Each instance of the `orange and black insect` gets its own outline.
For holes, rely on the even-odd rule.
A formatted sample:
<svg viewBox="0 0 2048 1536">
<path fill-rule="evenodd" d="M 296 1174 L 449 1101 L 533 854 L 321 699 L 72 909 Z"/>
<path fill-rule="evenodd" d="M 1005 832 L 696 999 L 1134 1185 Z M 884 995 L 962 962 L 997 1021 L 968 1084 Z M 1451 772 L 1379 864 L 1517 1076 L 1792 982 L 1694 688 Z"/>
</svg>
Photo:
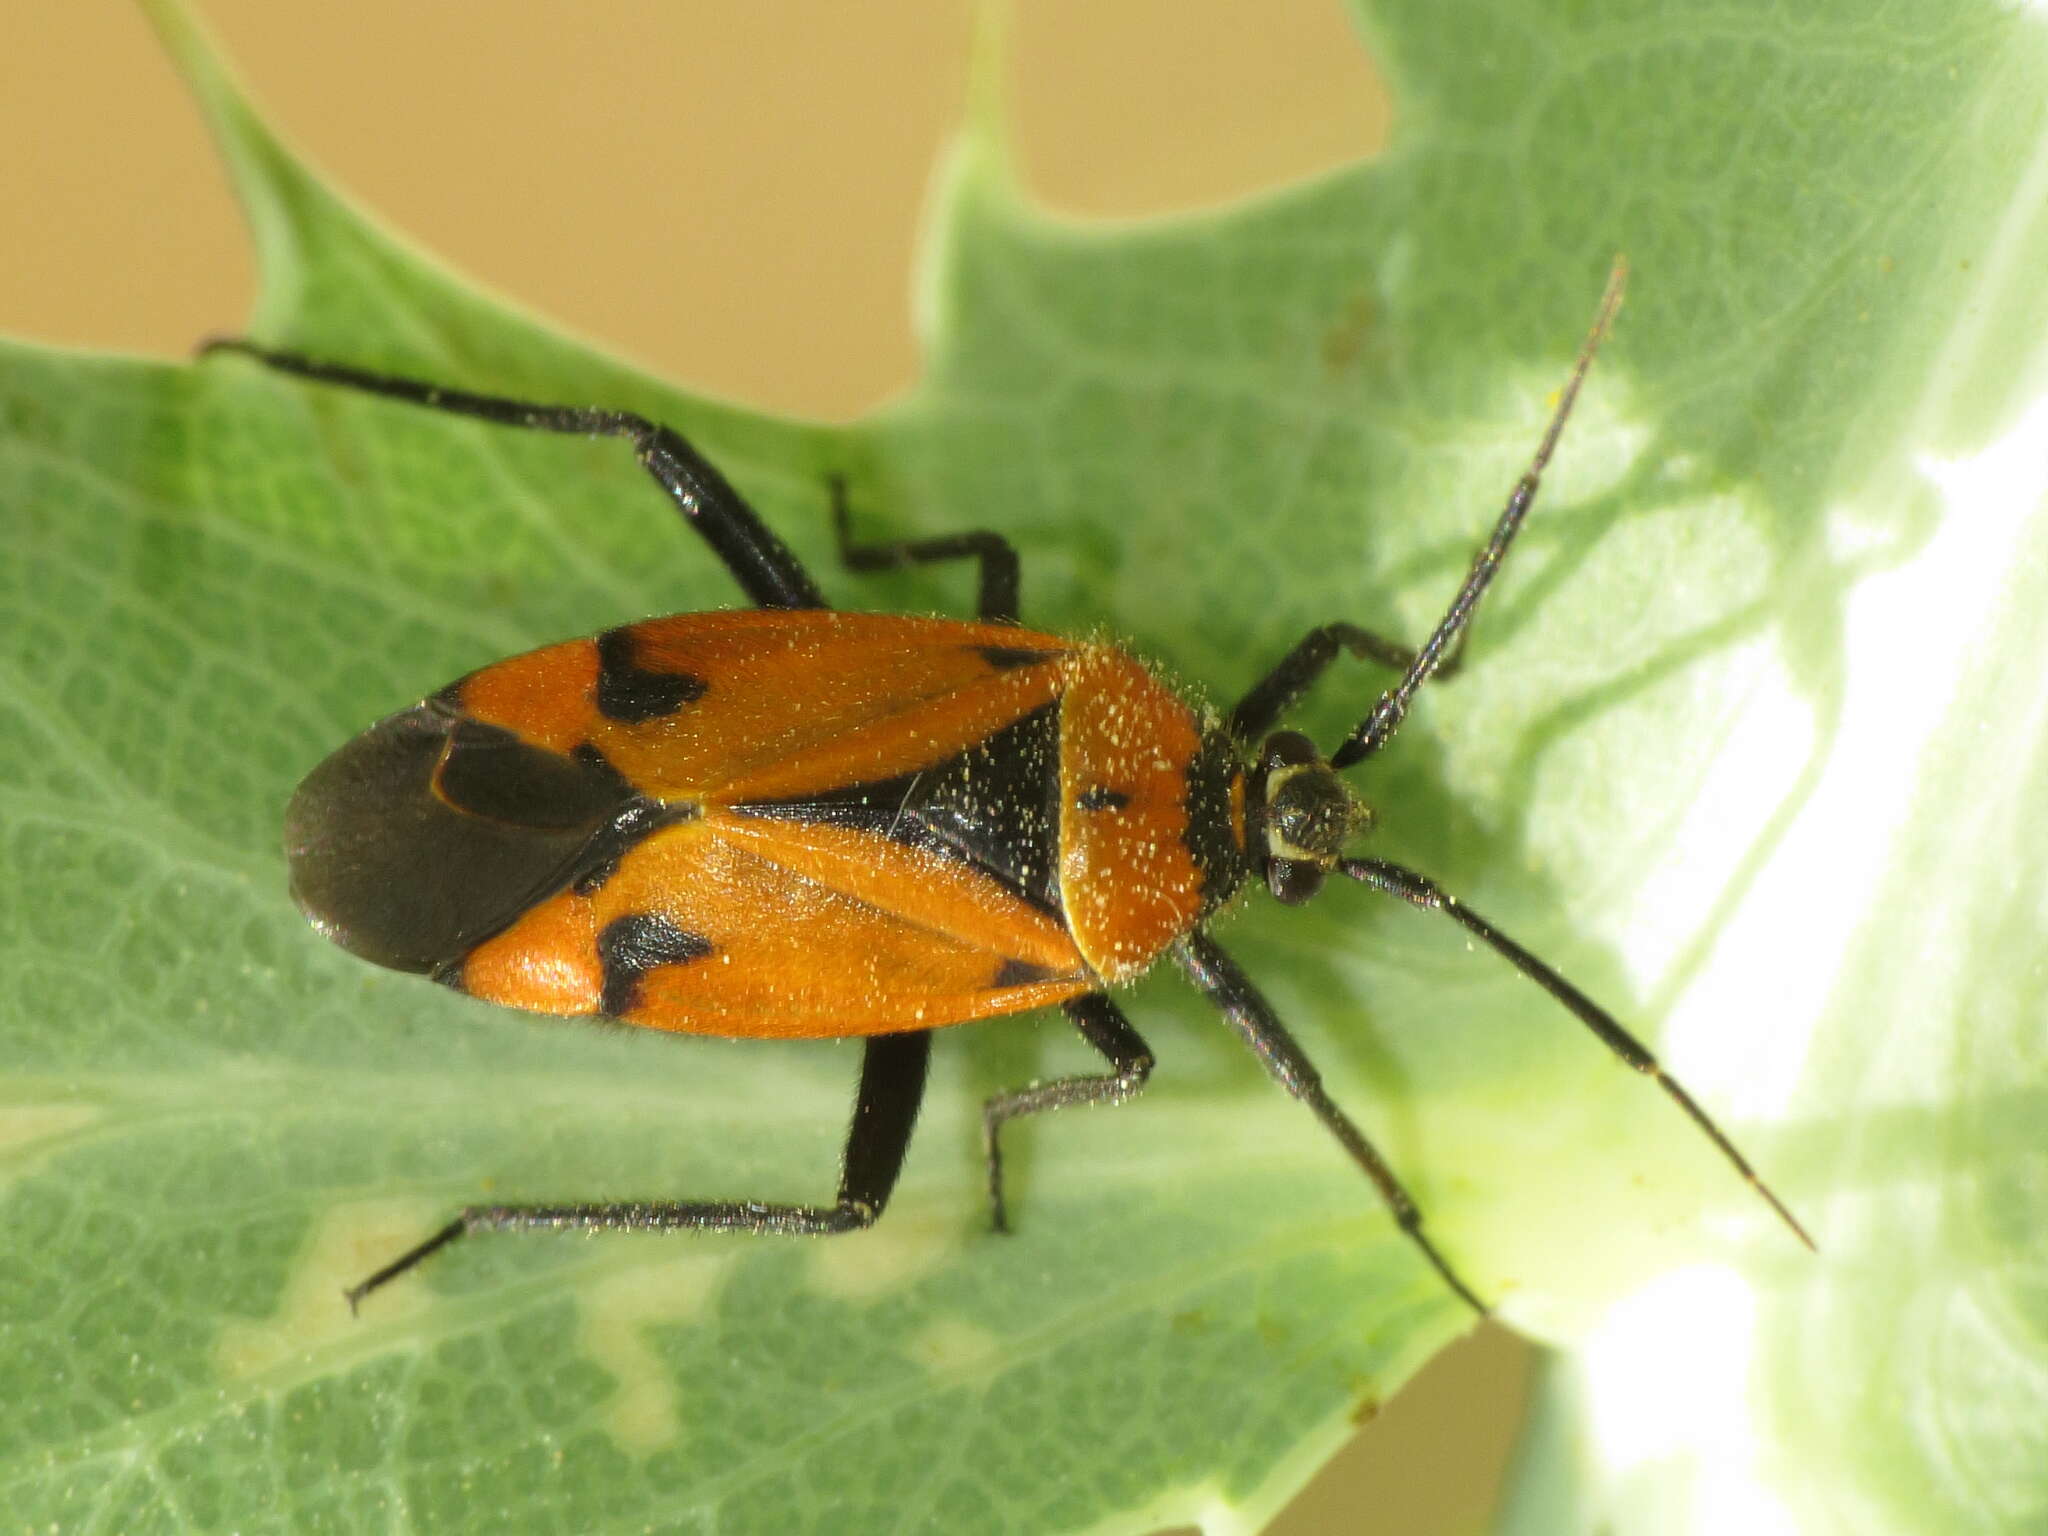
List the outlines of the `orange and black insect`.
<svg viewBox="0 0 2048 1536">
<path fill-rule="evenodd" d="M 1417 1206 L 1255 988 L 1203 926 L 1254 875 L 1284 904 L 1303 903 L 1334 872 L 1455 920 L 1568 1008 L 1628 1064 L 1654 1077 L 1803 1239 L 1804 1232 L 1705 1113 L 1610 1014 L 1468 907 L 1413 870 L 1344 851 L 1370 819 L 1339 775 L 1390 740 L 1419 688 L 1448 664 L 1522 523 L 1622 290 L 1619 264 L 1540 446 L 1442 620 L 1416 651 L 1344 622 L 1313 629 L 1214 724 L 1118 647 L 1020 628 L 1016 551 L 991 531 L 891 544 L 855 544 L 835 495 L 839 550 L 853 571 L 971 558 L 980 570 L 977 622 L 839 612 L 718 470 L 673 430 L 625 412 L 535 404 L 453 390 L 233 341 L 213 344 L 297 376 L 519 429 L 622 438 L 756 606 L 638 622 L 489 665 L 375 725 L 312 770 L 288 808 L 286 838 L 294 896 L 320 932 L 360 957 L 514 1008 L 724 1037 L 863 1037 L 865 1052 L 837 1199 L 818 1206 L 731 1200 L 475 1206 L 349 1291 L 351 1304 L 471 1231 L 543 1228 L 841 1233 L 873 1224 L 896 1184 L 922 1097 L 933 1029 L 1058 1005 L 1111 1070 L 1035 1083 L 988 1100 L 984 1114 L 989 1199 L 1003 1228 L 1001 1133 L 1008 1121 L 1074 1104 L 1121 1102 L 1143 1087 L 1155 1060 L 1110 993 L 1168 954 L 1287 1090 L 1336 1137 L 1446 1284 L 1478 1311 L 1486 1307 L 1425 1232 Z M 1329 756 L 1277 721 L 1343 652 L 1393 668 L 1399 678 Z"/>
</svg>

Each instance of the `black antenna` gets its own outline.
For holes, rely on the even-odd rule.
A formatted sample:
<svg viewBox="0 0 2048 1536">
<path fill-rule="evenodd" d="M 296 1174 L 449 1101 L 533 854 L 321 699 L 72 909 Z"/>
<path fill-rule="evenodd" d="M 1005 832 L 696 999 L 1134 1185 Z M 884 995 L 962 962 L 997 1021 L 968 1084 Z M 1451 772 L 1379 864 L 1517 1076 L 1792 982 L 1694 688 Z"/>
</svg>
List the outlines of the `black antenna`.
<svg viewBox="0 0 2048 1536">
<path fill-rule="evenodd" d="M 1402 866 L 1384 860 L 1347 858 L 1336 865 L 1341 873 L 1426 910 L 1440 911 L 1490 947 L 1577 1017 L 1629 1067 L 1653 1079 L 1718 1148 L 1731 1165 L 1810 1250 L 1816 1247 L 1813 1239 L 1721 1129 L 1682 1086 L 1666 1072 L 1651 1051 L 1613 1017 L 1560 974 L 1429 879 Z"/>
<path fill-rule="evenodd" d="M 1621 303 L 1627 279 L 1627 259 L 1616 256 L 1595 317 L 1536 454 L 1513 491 L 1488 540 L 1476 556 L 1463 585 L 1435 629 L 1397 683 L 1383 694 L 1373 709 L 1329 757 L 1333 767 L 1341 770 L 1366 758 L 1384 746 L 1401 724 L 1415 692 L 1443 666 L 1447 653 L 1470 622 L 1533 503 L 1542 474 L 1550 460 L 1595 355 Z"/>
<path fill-rule="evenodd" d="M 1626 259 L 1617 256 L 1594 319 L 1541 442 L 1451 605 L 1399 679 L 1330 757 L 1337 769 L 1355 764 L 1384 746 L 1405 718 L 1412 697 L 1442 666 L 1468 625 L 1527 514 L 1593 360 L 1622 301 L 1627 277 Z M 1345 858 L 1335 866 L 1341 873 L 1420 908 L 1443 913 L 1500 955 L 1576 1017 L 1632 1069 L 1652 1079 L 1718 1149 L 1735 1170 L 1810 1250 L 1816 1248 L 1811 1236 L 1690 1093 L 1665 1071 L 1652 1052 L 1613 1017 L 1563 976 L 1427 877 L 1400 865 L 1380 859 Z"/>
</svg>

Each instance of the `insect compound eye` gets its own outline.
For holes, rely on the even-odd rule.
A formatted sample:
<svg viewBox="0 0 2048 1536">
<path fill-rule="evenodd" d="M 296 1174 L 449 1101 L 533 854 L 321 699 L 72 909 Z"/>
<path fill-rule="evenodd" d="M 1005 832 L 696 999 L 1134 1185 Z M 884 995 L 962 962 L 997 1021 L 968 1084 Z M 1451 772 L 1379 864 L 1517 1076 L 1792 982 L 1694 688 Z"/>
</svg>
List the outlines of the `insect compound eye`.
<svg viewBox="0 0 2048 1536">
<path fill-rule="evenodd" d="M 1327 873 L 1320 865 L 1309 861 L 1272 857 L 1266 864 L 1266 880 L 1272 896 L 1282 904 L 1291 906 L 1304 904 L 1319 891 Z"/>
</svg>

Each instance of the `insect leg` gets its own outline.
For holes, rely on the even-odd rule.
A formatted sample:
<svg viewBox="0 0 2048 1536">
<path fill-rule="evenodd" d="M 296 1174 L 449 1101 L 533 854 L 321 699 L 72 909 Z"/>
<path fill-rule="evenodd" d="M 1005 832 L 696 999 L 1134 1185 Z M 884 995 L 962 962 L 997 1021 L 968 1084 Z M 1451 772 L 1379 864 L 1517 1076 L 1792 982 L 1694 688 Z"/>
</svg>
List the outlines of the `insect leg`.
<svg viewBox="0 0 2048 1536">
<path fill-rule="evenodd" d="M 203 342 L 200 355 L 231 351 L 291 375 L 509 427 L 561 434 L 625 438 L 633 444 L 638 460 L 670 498 L 687 524 L 702 536 L 752 602 L 767 608 L 820 608 L 828 605 L 797 559 L 717 469 L 678 432 L 633 413 L 596 408 L 541 404 L 441 387 L 430 383 L 310 358 L 294 352 L 265 348 L 247 340 L 228 338 Z"/>
<path fill-rule="evenodd" d="M 990 1098 L 984 1106 L 984 1139 L 993 1225 L 997 1231 L 1009 1231 L 1003 1188 L 999 1134 L 1005 1123 L 1018 1118 L 1078 1104 L 1116 1104 L 1134 1096 L 1144 1085 L 1155 1063 L 1150 1049 L 1107 996 L 1094 992 L 1061 1005 L 1084 1039 L 1106 1058 L 1114 1070 L 1110 1074 L 1070 1077 L 1040 1082 Z"/>
<path fill-rule="evenodd" d="M 1443 913 L 1489 946 L 1574 1015 L 1631 1068 L 1653 1079 L 1721 1152 L 1737 1172 L 1810 1250 L 1815 1246 L 1809 1234 L 1710 1117 L 1675 1079 L 1668 1075 L 1650 1050 L 1608 1013 L 1564 977 L 1428 878 L 1397 864 L 1377 859 L 1343 859 L 1337 867 L 1342 873 L 1418 907 Z"/>
<path fill-rule="evenodd" d="M 920 540 L 862 544 L 853 543 L 844 478 L 835 475 L 831 481 L 832 514 L 841 560 L 851 572 L 874 572 L 923 563 L 972 558 L 979 563 L 977 614 L 982 620 L 1016 623 L 1019 615 L 1019 558 L 1009 540 L 992 531 L 974 530 Z"/>
<path fill-rule="evenodd" d="M 1204 992 L 1277 1081 L 1291 1095 L 1304 1103 L 1370 1178 L 1399 1225 L 1450 1288 L 1477 1312 L 1484 1315 L 1489 1309 L 1459 1275 L 1423 1231 L 1422 1213 L 1372 1143 L 1328 1096 L 1318 1072 L 1247 977 L 1214 941 L 1198 929 L 1174 945 L 1174 957 L 1184 972 Z"/>
<path fill-rule="evenodd" d="M 1259 740 L 1278 722 L 1320 677 L 1342 651 L 1404 673 L 1416 663 L 1416 650 L 1341 620 L 1309 631 L 1266 676 L 1249 690 L 1231 712 L 1228 727 L 1233 739 L 1250 744 Z M 1433 677 L 1439 680 L 1450 678 L 1459 669 L 1470 630 L 1467 626 L 1437 666 Z"/>
<path fill-rule="evenodd" d="M 476 1232 L 545 1229 L 595 1231 L 741 1231 L 766 1234 L 831 1235 L 871 1226 L 885 1207 L 899 1175 L 922 1100 L 929 1052 L 928 1031 L 868 1037 L 851 1126 L 847 1137 L 837 1200 L 830 1206 L 781 1205 L 758 1201 L 647 1202 L 469 1207 L 436 1234 L 344 1292 L 353 1310 L 369 1295 L 461 1237 Z"/>
</svg>

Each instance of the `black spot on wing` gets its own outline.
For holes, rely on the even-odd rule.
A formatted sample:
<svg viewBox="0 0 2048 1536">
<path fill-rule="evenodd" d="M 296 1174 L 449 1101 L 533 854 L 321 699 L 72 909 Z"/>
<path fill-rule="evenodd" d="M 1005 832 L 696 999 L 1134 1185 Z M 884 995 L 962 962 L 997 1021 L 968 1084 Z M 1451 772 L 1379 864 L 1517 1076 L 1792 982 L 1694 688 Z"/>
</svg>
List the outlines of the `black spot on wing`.
<svg viewBox="0 0 2048 1536">
<path fill-rule="evenodd" d="M 647 670 L 639 666 L 632 627 L 620 627 L 602 633 L 596 641 L 599 663 L 595 702 L 599 713 L 609 719 L 630 725 L 668 716 L 702 696 L 708 687 L 704 680 L 689 673 Z"/>
<path fill-rule="evenodd" d="M 1086 811 L 1118 810 L 1125 808 L 1130 802 L 1130 797 L 1126 792 L 1104 785 L 1096 785 L 1083 790 L 1076 798 L 1077 807 Z"/>
<path fill-rule="evenodd" d="M 615 1018 L 625 1018 L 638 1004 L 641 984 L 647 973 L 662 966 L 684 964 L 710 954 L 713 946 L 702 936 L 684 930 L 660 914 L 640 913 L 617 918 L 598 933 L 597 948 L 603 974 L 600 1011 Z"/>
<path fill-rule="evenodd" d="M 1060 653 L 1048 650 L 1016 647 L 983 646 L 974 648 L 981 657 L 993 668 L 999 671 L 1011 670 L 1055 659 Z"/>
<path fill-rule="evenodd" d="M 992 990 L 1034 985 L 1063 979 L 1063 973 L 1019 959 L 1007 958 L 999 965 L 989 985 Z"/>
</svg>

